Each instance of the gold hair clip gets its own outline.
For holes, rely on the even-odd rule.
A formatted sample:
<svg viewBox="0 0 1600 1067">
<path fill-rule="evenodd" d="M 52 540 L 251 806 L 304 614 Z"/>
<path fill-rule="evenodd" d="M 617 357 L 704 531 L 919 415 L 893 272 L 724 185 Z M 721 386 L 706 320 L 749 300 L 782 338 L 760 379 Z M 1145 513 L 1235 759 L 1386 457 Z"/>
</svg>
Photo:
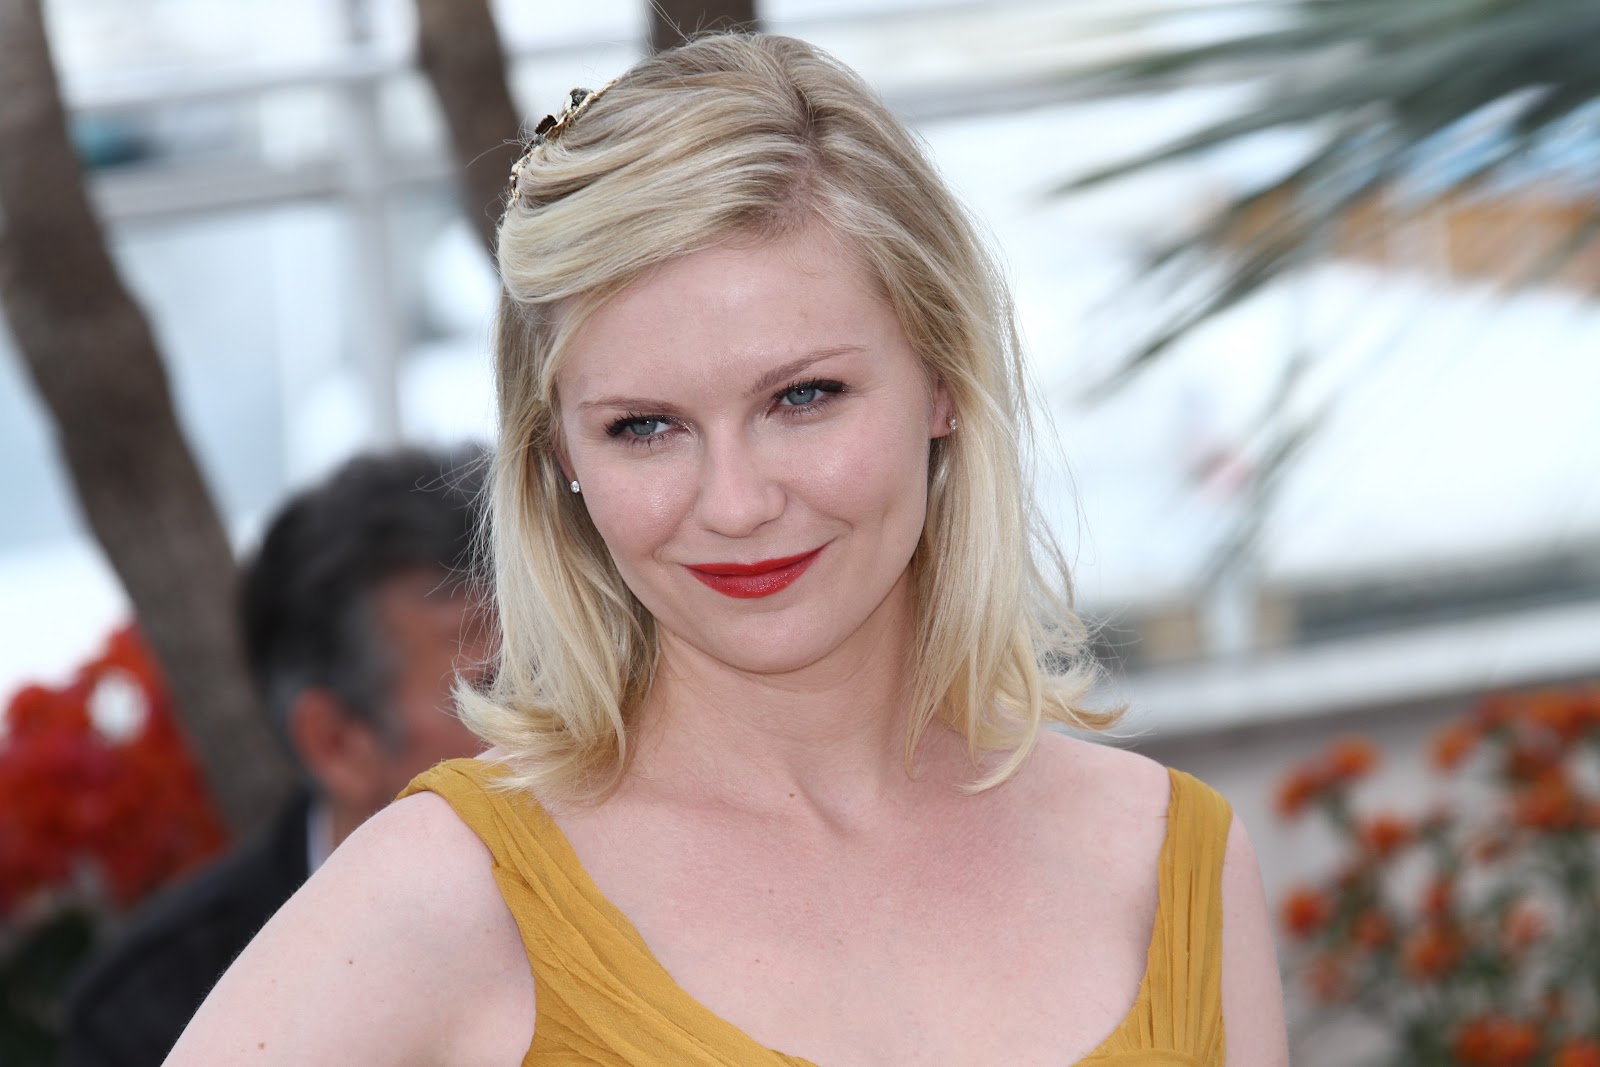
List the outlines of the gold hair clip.
<svg viewBox="0 0 1600 1067">
<path fill-rule="evenodd" d="M 534 150 L 553 141 L 565 129 L 595 100 L 615 84 L 614 80 L 597 90 L 574 88 L 568 91 L 565 103 L 556 114 L 546 116 L 538 122 L 528 140 L 524 143 L 522 152 L 512 168 L 508 192 L 511 198 L 515 198 L 515 192 L 524 164 Z"/>
</svg>

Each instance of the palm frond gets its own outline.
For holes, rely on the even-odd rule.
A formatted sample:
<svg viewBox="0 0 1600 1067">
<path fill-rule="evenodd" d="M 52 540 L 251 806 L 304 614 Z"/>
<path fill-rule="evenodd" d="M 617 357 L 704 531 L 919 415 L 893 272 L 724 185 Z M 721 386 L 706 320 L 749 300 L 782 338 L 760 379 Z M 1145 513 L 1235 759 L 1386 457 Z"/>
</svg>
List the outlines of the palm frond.
<svg viewBox="0 0 1600 1067">
<path fill-rule="evenodd" d="M 1238 112 L 1145 152 L 1060 182 L 1051 193 L 1064 196 L 1228 146 L 1269 130 L 1298 129 L 1316 133 L 1313 145 L 1290 172 L 1238 195 L 1194 230 L 1153 251 L 1146 263 L 1148 277 L 1193 276 L 1203 267 L 1216 277 L 1210 289 L 1172 313 L 1131 351 L 1098 391 L 1115 389 L 1204 322 L 1249 298 L 1306 260 L 1328 230 L 1382 196 L 1386 211 L 1401 212 L 1461 194 L 1560 182 L 1600 199 L 1600 6 L 1586 0 L 1283 0 L 1275 4 L 1224 3 L 1166 13 L 1166 18 L 1259 9 L 1272 22 L 1236 37 L 1124 60 L 1067 76 L 1089 94 L 1126 95 L 1216 80 L 1248 80 L 1259 87 L 1254 101 Z M 1526 280 L 1545 281 L 1600 234 L 1600 208 L 1553 246 Z"/>
</svg>

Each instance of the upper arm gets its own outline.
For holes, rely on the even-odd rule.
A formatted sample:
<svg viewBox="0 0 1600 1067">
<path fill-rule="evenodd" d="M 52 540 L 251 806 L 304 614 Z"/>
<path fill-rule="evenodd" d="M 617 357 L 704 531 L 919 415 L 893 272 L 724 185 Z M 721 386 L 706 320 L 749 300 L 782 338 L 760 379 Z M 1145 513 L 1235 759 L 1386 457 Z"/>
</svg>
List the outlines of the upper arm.
<svg viewBox="0 0 1600 1067">
<path fill-rule="evenodd" d="M 500 1059 L 517 1064 L 531 1041 L 533 984 L 516 926 L 499 893 L 487 850 L 439 796 L 421 793 L 390 806 L 355 832 L 285 905 L 230 967 L 184 1032 L 166 1063 L 174 1067 L 236 1064 L 429 1064 Z"/>
<path fill-rule="evenodd" d="M 1281 981 L 1257 858 L 1243 823 L 1235 816 L 1231 825 L 1222 874 L 1223 939 L 1222 954 L 1222 1000 L 1226 1041 L 1226 1064 L 1230 1067 L 1275 1067 L 1289 1063 Z"/>
</svg>

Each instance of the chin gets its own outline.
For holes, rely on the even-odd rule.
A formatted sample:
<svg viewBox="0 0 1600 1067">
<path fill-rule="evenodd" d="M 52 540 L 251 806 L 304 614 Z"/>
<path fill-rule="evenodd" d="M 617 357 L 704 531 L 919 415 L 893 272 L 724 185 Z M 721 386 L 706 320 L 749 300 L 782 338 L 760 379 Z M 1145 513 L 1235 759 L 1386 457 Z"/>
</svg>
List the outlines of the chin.
<svg viewBox="0 0 1600 1067">
<path fill-rule="evenodd" d="M 838 649 L 842 641 L 838 634 L 825 634 L 800 627 L 763 626 L 759 623 L 744 622 L 724 632 L 695 634 L 685 639 L 707 656 L 736 670 L 757 675 L 779 675 L 803 670 L 816 664 Z"/>
</svg>

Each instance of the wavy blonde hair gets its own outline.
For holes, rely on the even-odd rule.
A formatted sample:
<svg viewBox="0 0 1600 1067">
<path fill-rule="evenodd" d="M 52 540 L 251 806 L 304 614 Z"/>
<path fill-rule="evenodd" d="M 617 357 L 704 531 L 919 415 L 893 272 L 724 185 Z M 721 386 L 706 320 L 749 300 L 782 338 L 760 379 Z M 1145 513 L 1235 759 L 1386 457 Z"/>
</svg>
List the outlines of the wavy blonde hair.
<svg viewBox="0 0 1600 1067">
<path fill-rule="evenodd" d="M 628 764 L 636 715 L 654 675 L 658 651 L 654 621 L 626 586 L 559 466 L 557 374 L 568 339 L 610 297 L 659 263 L 735 240 L 782 238 L 819 221 L 860 252 L 931 377 L 944 382 L 959 418 L 959 433 L 931 441 L 927 518 L 911 563 L 917 621 L 907 749 L 908 768 L 929 725 L 937 718 L 965 735 L 972 755 L 999 753 L 970 786 L 985 789 L 1016 772 L 1047 722 L 1100 729 L 1115 716 L 1086 711 L 1081 703 L 1096 678 L 1062 554 L 1034 510 L 1024 459 L 1032 439 L 1024 370 L 1007 287 L 966 216 L 912 136 L 859 77 L 822 51 L 797 40 L 771 35 L 709 36 L 643 60 L 583 107 L 520 163 L 497 243 L 503 291 L 496 329 L 499 438 L 491 481 L 489 545 L 503 641 L 496 680 L 485 692 L 460 692 L 462 718 L 513 765 L 512 783 L 551 797 L 595 800 L 615 787 Z"/>
</svg>

